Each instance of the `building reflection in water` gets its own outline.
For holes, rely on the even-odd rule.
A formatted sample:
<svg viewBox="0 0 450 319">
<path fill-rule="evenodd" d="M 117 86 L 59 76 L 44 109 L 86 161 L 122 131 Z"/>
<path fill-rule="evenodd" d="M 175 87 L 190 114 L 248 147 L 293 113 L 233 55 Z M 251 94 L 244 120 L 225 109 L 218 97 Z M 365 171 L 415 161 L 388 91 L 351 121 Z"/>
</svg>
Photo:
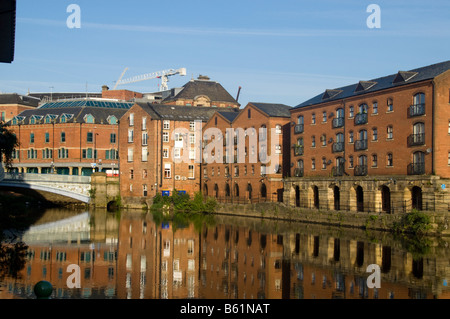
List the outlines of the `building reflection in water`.
<svg viewBox="0 0 450 319">
<path fill-rule="evenodd" d="M 101 211 L 66 216 L 53 212 L 24 234 L 22 238 L 28 246 L 26 264 L 18 279 L 11 278 L 3 280 L 0 298 L 34 298 L 33 285 L 40 280 L 49 280 L 54 286 L 53 298 L 183 299 L 188 298 L 223 299 L 307 299 L 316 298 L 373 299 L 450 298 L 450 293 L 446 283 L 450 275 L 449 255 L 446 241 L 432 242 L 426 254 L 405 251 L 404 245 L 386 233 L 368 233 L 357 230 L 348 231 L 303 224 L 234 217 L 216 216 L 212 225 L 200 227 L 190 223 L 154 221 L 151 214 L 124 212 L 119 216 Z M 366 267 L 374 263 L 381 267 L 381 288 L 368 288 Z M 81 288 L 68 288 L 66 283 L 69 275 L 66 268 L 71 264 L 79 265 L 81 270 Z"/>
</svg>

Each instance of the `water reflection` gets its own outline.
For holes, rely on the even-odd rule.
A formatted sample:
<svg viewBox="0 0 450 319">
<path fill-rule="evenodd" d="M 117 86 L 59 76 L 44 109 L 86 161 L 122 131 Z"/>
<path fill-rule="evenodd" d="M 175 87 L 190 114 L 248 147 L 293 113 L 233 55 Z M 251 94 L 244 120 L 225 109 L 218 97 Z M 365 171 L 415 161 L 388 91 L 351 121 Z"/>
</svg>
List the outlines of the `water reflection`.
<svg viewBox="0 0 450 319">
<path fill-rule="evenodd" d="M 418 249 L 419 244 L 396 240 L 390 234 L 357 230 L 346 230 L 323 226 L 226 216 L 183 218 L 170 221 L 139 212 L 123 212 L 119 215 L 100 211 L 79 212 L 50 209 L 33 226 L 18 235 L 17 241 L 26 243 L 22 265 L 5 260 L 1 266 L 15 265 L 17 276 L 6 270 L 4 278 L 0 278 L 0 298 L 34 298 L 33 285 L 41 280 L 49 280 L 54 286 L 53 298 L 175 299 L 179 298 L 232 299 L 265 298 L 269 299 L 354 298 L 384 299 L 429 298 L 450 298 L 447 282 L 450 274 L 448 239 L 436 239 L 426 242 L 426 249 Z M 366 266 L 377 263 L 381 268 L 381 288 L 367 288 Z M 70 274 L 66 268 L 72 264 L 80 265 L 81 288 L 67 288 L 67 279 Z M 6 243 L 1 247 L 12 247 L 13 243 Z"/>
</svg>

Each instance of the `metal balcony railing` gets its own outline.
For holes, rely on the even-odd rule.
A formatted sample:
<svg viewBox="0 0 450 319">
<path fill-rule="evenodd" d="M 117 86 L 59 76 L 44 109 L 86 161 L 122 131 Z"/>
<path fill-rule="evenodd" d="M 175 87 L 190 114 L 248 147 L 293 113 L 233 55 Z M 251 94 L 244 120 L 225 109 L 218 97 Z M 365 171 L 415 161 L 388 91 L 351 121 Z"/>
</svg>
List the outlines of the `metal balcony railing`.
<svg viewBox="0 0 450 319">
<path fill-rule="evenodd" d="M 354 125 L 360 125 L 367 124 L 368 122 L 368 117 L 367 113 L 357 113 L 354 120 Z"/>
<path fill-rule="evenodd" d="M 294 134 L 300 134 L 304 132 L 304 125 L 302 124 L 296 124 L 294 128 Z"/>
<path fill-rule="evenodd" d="M 354 176 L 366 176 L 368 173 L 368 166 L 366 165 L 356 165 L 354 169 Z"/>
<path fill-rule="evenodd" d="M 334 144 L 333 142 L 332 149 L 333 153 L 339 152 L 343 152 L 344 150 L 344 142 L 335 142 Z"/>
<path fill-rule="evenodd" d="M 334 118 L 332 122 L 332 127 L 335 128 L 339 128 L 344 126 L 344 118 L 340 117 L 338 118 Z"/>
<path fill-rule="evenodd" d="M 354 147 L 355 151 L 366 150 L 367 150 L 368 146 L 368 144 L 367 139 L 363 140 L 359 140 L 355 141 Z"/>
<path fill-rule="evenodd" d="M 304 171 L 304 169 L 302 168 L 295 168 L 294 171 L 294 177 L 303 177 Z"/>
<path fill-rule="evenodd" d="M 333 177 L 342 176 L 344 175 L 344 165 L 342 164 L 337 166 L 336 166 L 332 168 L 332 175 Z"/>
<path fill-rule="evenodd" d="M 411 117 L 420 116 L 425 114 L 425 104 L 414 104 L 416 105 L 411 105 L 408 110 L 408 114 L 410 118 Z"/>
<path fill-rule="evenodd" d="M 424 145 L 425 143 L 425 133 L 421 133 L 417 134 L 413 134 L 409 135 L 407 140 L 408 144 L 408 146 L 415 146 Z"/>
<path fill-rule="evenodd" d="M 304 153 L 304 148 L 301 146 L 294 146 L 294 155 L 297 156 L 302 156 Z"/>
<path fill-rule="evenodd" d="M 421 175 L 425 174 L 425 163 L 410 163 L 407 168 L 407 174 L 410 175 Z"/>
</svg>

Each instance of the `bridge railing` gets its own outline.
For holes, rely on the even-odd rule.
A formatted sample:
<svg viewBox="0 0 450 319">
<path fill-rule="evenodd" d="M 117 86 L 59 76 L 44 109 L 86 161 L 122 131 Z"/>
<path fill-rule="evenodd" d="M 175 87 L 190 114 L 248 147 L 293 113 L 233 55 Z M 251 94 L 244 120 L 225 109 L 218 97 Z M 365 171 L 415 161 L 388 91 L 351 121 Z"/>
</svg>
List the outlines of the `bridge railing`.
<svg viewBox="0 0 450 319">
<path fill-rule="evenodd" d="M 92 181 L 90 176 L 64 175 L 52 174 L 43 174 L 21 173 L 15 173 L 9 172 L 5 173 L 4 180 L 12 181 L 25 182 L 39 182 L 74 183 L 84 183 L 88 184 Z"/>
</svg>

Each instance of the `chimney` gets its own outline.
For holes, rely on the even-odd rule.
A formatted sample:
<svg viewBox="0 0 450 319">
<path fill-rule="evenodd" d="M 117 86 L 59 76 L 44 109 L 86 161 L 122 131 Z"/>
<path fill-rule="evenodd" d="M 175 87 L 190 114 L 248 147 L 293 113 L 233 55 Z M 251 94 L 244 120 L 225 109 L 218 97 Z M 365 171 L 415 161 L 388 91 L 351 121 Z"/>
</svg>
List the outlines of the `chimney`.
<svg viewBox="0 0 450 319">
<path fill-rule="evenodd" d="M 109 89 L 109 87 L 107 85 L 103 85 L 102 87 L 102 91 L 108 91 Z"/>
</svg>

